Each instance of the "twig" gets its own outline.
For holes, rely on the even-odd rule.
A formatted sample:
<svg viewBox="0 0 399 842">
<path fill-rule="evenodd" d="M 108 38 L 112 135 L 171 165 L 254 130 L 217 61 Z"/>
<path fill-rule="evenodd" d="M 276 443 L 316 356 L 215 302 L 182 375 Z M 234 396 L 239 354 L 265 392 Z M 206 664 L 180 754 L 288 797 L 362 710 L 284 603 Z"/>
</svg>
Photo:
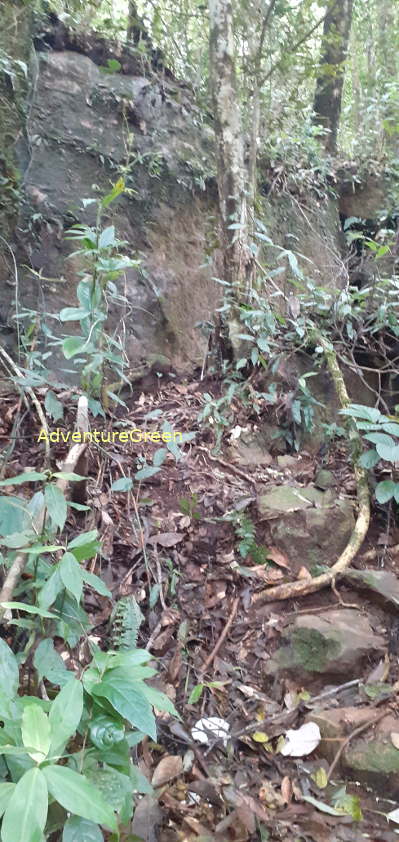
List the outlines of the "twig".
<svg viewBox="0 0 399 842">
<path fill-rule="evenodd" d="M 352 739 L 368 729 L 370 726 L 375 724 L 388 714 L 385 709 L 376 716 L 354 729 L 341 744 L 331 764 L 327 774 L 327 781 L 329 781 L 339 761 L 344 750 Z"/>
<path fill-rule="evenodd" d="M 354 471 L 356 482 L 358 505 L 358 514 L 354 529 L 346 547 L 330 570 L 314 578 L 291 582 L 263 590 L 254 596 L 255 603 L 283 600 L 316 592 L 322 588 L 335 583 L 335 579 L 345 573 L 362 545 L 368 530 L 370 519 L 370 497 L 366 470 L 359 466 L 355 457 Z M 342 408 L 346 408 L 350 403 L 344 380 L 333 348 L 321 334 L 317 333 L 317 340 L 322 347 L 329 371 L 333 380 L 339 401 Z M 360 449 L 361 441 L 359 433 L 350 421 L 350 438 Z"/>
<path fill-rule="evenodd" d="M 32 388 L 28 386 L 25 387 L 27 393 L 31 399 L 36 409 L 36 411 L 42 426 L 46 433 L 45 440 L 45 455 L 46 465 L 49 465 L 50 461 L 50 445 L 48 425 L 40 403 Z M 0 344 L 0 354 L 7 363 L 13 370 L 18 377 L 22 378 L 22 373 L 16 364 Z"/>
<path fill-rule="evenodd" d="M 216 644 L 213 649 L 204 662 L 199 671 L 200 676 L 204 675 L 208 668 L 212 663 L 225 639 L 233 622 L 237 612 L 239 603 L 239 597 L 236 597 L 234 600 L 231 611 L 225 626 Z"/>
<path fill-rule="evenodd" d="M 252 477 L 240 469 L 224 460 L 221 458 L 212 456 L 206 448 L 202 446 L 198 446 L 197 449 L 205 453 L 210 460 L 218 463 L 230 471 L 246 481 L 252 483 L 256 488 L 256 480 Z"/>
</svg>

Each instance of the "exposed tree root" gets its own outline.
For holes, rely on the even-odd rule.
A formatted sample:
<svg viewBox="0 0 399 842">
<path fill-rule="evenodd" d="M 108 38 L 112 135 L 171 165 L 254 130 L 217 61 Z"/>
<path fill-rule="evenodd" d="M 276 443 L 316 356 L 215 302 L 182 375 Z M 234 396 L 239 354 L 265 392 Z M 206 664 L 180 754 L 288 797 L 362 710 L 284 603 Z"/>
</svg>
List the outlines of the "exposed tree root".
<svg viewBox="0 0 399 842">
<path fill-rule="evenodd" d="M 361 438 L 354 424 L 348 419 L 349 437 L 353 445 L 354 471 L 356 483 L 358 506 L 358 513 L 356 523 L 348 544 L 334 565 L 326 572 L 314 578 L 300 580 L 265 589 L 253 597 L 255 603 L 260 603 L 293 598 L 310 594 L 334 583 L 336 578 L 345 573 L 359 550 L 366 536 L 370 521 L 370 497 L 368 485 L 367 472 L 357 464 L 357 458 L 361 448 Z M 316 341 L 322 346 L 328 368 L 332 378 L 341 407 L 346 408 L 350 403 L 342 373 L 338 364 L 334 348 L 319 334 Z"/>
</svg>

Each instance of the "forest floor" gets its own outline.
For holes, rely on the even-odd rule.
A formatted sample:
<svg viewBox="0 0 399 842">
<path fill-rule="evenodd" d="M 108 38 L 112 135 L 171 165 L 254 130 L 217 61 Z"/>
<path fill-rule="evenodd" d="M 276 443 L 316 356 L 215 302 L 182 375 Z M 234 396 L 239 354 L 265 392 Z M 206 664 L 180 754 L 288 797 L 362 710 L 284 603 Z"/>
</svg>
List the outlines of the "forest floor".
<svg viewBox="0 0 399 842">
<path fill-rule="evenodd" d="M 204 391 L 212 391 L 212 383 L 174 380 L 155 394 L 137 394 L 112 416 L 96 420 L 96 429 L 117 429 L 118 420 L 133 428 L 155 428 L 156 421 L 144 418 L 155 411 L 176 430 L 197 433 L 194 440 L 181 446 L 183 457 L 177 461 L 170 454 L 158 474 L 136 486 L 130 494 L 109 491 L 113 481 L 136 471 L 137 458 L 145 452 L 149 462 L 157 444 L 90 445 L 88 497 L 90 512 L 70 515 L 68 526 L 73 533 L 98 527 L 103 543 L 102 555 L 90 569 L 104 579 L 115 599 L 133 593 L 144 616 L 138 645 L 151 651 L 159 669 L 157 686 L 171 696 L 181 717 L 180 723 L 164 713 L 158 716 L 158 743 L 146 739 L 138 748 L 137 763 L 154 787 L 153 794 L 138 798 L 132 833 L 147 842 L 278 840 L 316 842 L 393 842 L 398 836 L 399 824 L 385 817 L 399 806 L 399 765 L 379 774 L 377 767 L 349 774 L 341 764 L 344 749 L 361 733 L 364 748 L 379 736 L 377 722 L 389 722 L 379 739 L 399 754 L 399 726 L 395 729 L 398 669 L 397 608 L 369 590 L 358 591 L 347 582 L 300 599 L 262 604 L 256 596 L 267 585 L 295 579 L 286 556 L 270 548 L 270 560 L 265 564 L 240 556 L 235 526 L 222 517 L 244 506 L 258 530 L 256 495 L 275 482 L 277 465 L 239 467 L 228 448 L 213 454 L 214 435 L 197 424 Z M 303 615 L 328 616 L 329 608 L 366 619 L 380 643 L 352 660 L 326 671 L 270 669 L 270 663 L 295 619 Z M 355 562 L 356 567 L 395 572 L 399 559 L 394 528 L 386 538 L 387 524 L 376 510 L 368 539 Z M 5 474 L 11 477 L 26 468 L 42 468 L 43 450 L 31 418 L 24 417 Z M 300 747 L 298 757 L 281 753 L 282 739 L 288 729 L 298 730 L 305 722 L 329 720 L 313 752 Z M 109 645 L 111 601 L 90 592 L 85 603 L 93 626 L 89 636 L 103 646 Z M 323 461 L 334 474 L 337 486 L 348 498 L 355 497 L 355 487 L 344 444 L 337 445 Z M 315 457 L 305 451 L 292 458 L 285 482 L 307 485 L 321 466 Z M 3 395 L 0 422 L 0 446 L 8 446 L 19 404 L 16 394 Z M 229 741 L 206 730 L 204 742 L 194 741 L 190 730 L 202 718 L 217 717 L 229 725 Z M 67 652 L 69 663 L 79 670 L 84 666 L 82 652 Z M 52 445 L 53 464 L 60 464 L 68 446 Z M 76 419 L 69 409 L 64 420 L 53 426 L 72 430 Z M 64 407 L 72 402 L 64 392 Z M 55 640 L 60 652 L 66 644 Z"/>
</svg>

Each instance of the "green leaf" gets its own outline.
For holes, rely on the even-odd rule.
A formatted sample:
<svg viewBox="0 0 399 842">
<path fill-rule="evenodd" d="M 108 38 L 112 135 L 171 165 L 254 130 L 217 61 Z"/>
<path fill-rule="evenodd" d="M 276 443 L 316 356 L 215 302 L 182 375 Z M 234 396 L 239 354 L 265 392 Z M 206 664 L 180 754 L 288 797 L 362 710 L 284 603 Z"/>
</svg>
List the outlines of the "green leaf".
<svg viewBox="0 0 399 842">
<path fill-rule="evenodd" d="M 10 699 L 14 698 L 17 694 L 19 683 L 19 670 L 18 663 L 12 651 L 5 641 L 0 637 L 0 685 L 3 693 Z"/>
<path fill-rule="evenodd" d="M 101 682 L 93 686 L 92 691 L 92 695 L 106 698 L 109 702 L 120 715 L 126 719 L 135 727 L 147 734 L 153 739 L 156 740 L 156 730 L 155 719 L 152 710 L 151 705 L 143 693 L 145 685 L 134 680 L 130 680 L 127 676 L 124 678 L 113 670 L 109 670 L 105 675 Z"/>
<path fill-rule="evenodd" d="M 70 552 L 66 552 L 63 556 L 59 564 L 59 570 L 61 579 L 66 588 L 75 598 L 78 604 L 80 602 L 83 590 L 83 580 L 81 568 L 74 555 Z"/>
<path fill-rule="evenodd" d="M 0 536 L 8 536 L 18 532 L 22 532 L 31 526 L 31 517 L 29 511 L 25 504 L 25 501 L 15 496 L 8 495 L 6 496 L 0 496 Z"/>
<path fill-rule="evenodd" d="M 33 703 L 25 707 L 22 718 L 22 723 L 21 727 L 22 733 L 22 740 L 28 754 L 35 762 L 40 763 L 47 757 L 51 742 L 50 729 L 50 725 L 48 717 L 39 705 Z M 28 750 L 32 746 L 36 751 Z"/>
<path fill-rule="evenodd" d="M 45 610 L 37 606 L 34 606 L 20 602 L 14 601 L 10 602 L 4 602 L 0 603 L 1 606 L 7 609 L 14 610 L 19 610 L 45 618 L 56 618 L 56 615 Z"/>
<path fill-rule="evenodd" d="M 61 531 L 64 527 L 67 515 L 67 503 L 63 493 L 55 484 L 48 484 L 45 489 L 45 502 L 53 527 L 58 527 Z"/>
<path fill-rule="evenodd" d="M 395 446 L 395 442 L 388 434 L 382 433 L 377 432 L 375 433 L 369 433 L 363 437 L 374 444 L 382 445 L 388 448 L 391 448 Z"/>
<path fill-rule="evenodd" d="M 159 472 L 160 468 L 147 465 L 135 473 L 135 480 L 142 480 L 147 479 Z M 174 444 L 171 441 L 170 444 Z"/>
<path fill-rule="evenodd" d="M 399 461 L 399 445 L 387 446 L 383 444 L 377 444 L 376 447 L 377 452 L 382 459 L 390 462 L 394 463 Z"/>
<path fill-rule="evenodd" d="M 30 472 L 25 472 L 14 477 L 9 478 L 5 480 L 0 481 L 0 486 L 10 486 L 23 484 L 26 482 L 33 482 L 42 481 L 47 478 L 47 474 L 42 472 L 32 471 L 28 471 Z"/>
<path fill-rule="evenodd" d="M 54 477 L 64 479 L 70 482 L 75 481 L 81 481 L 85 479 L 87 479 L 87 477 L 82 476 L 73 472 L 55 472 L 51 475 Z M 83 508 L 87 508 L 89 507 L 85 507 Z"/>
<path fill-rule="evenodd" d="M 55 422 L 63 418 L 63 405 L 58 399 L 54 393 L 50 390 L 46 393 L 45 400 L 45 408 L 47 412 L 53 420 Z"/>
<path fill-rule="evenodd" d="M 117 825 L 115 816 L 113 811 L 103 799 L 97 788 L 83 776 L 64 766 L 46 766 L 43 770 L 51 795 L 69 812 L 105 826 L 117 833 Z"/>
<path fill-rule="evenodd" d="M 166 448 L 160 448 L 154 452 L 153 459 L 153 465 L 156 467 L 160 467 L 163 463 L 164 462 L 168 452 Z"/>
<path fill-rule="evenodd" d="M 9 802 L 10 798 L 13 793 L 15 789 L 16 784 L 14 783 L 4 782 L 0 784 L 0 817 L 2 816 Z"/>
<path fill-rule="evenodd" d="M 70 359 L 77 354 L 82 352 L 87 349 L 87 341 L 83 338 L 75 336 L 71 336 L 64 339 L 62 346 L 64 355 L 66 359 Z"/>
<path fill-rule="evenodd" d="M 311 796 L 302 796 L 303 800 L 309 803 L 313 806 L 320 811 L 328 814 L 334 816 L 342 816 L 345 812 L 326 804 Z"/>
<path fill-rule="evenodd" d="M 46 779 L 42 770 L 36 767 L 27 771 L 20 779 L 15 787 L 3 817 L 1 835 L 2 842 L 32 842 L 36 839 L 40 839 L 40 834 L 44 829 L 46 823 L 48 808 L 48 795 Z"/>
<path fill-rule="evenodd" d="M 119 196 L 124 191 L 125 187 L 124 179 L 120 178 L 113 186 L 111 192 L 104 197 L 101 203 L 102 207 L 105 208 Z"/>
<path fill-rule="evenodd" d="M 389 501 L 395 494 L 396 484 L 390 480 L 386 480 L 378 483 L 375 490 L 375 494 L 376 498 L 379 503 L 383 504 Z"/>
<path fill-rule="evenodd" d="M 82 568 L 81 570 L 81 574 L 83 581 L 91 587 L 98 593 L 101 595 L 111 599 L 112 598 L 112 594 L 100 577 Z"/>
<path fill-rule="evenodd" d="M 350 404 L 346 409 L 340 410 L 340 414 L 347 415 L 351 417 L 358 418 L 362 419 L 369 422 L 374 423 L 381 421 L 385 418 L 378 409 L 356 404 Z"/>
<path fill-rule="evenodd" d="M 49 718 L 52 734 L 50 753 L 53 757 L 62 753 L 67 742 L 75 733 L 79 725 L 83 711 L 83 684 L 75 678 L 71 678 L 69 682 L 64 686 L 52 703 Z"/>
<path fill-rule="evenodd" d="M 188 704 L 194 704 L 199 701 L 202 695 L 204 688 L 204 684 L 199 683 L 195 686 L 191 692 L 191 693 L 188 700 Z"/>
<path fill-rule="evenodd" d="M 122 492 L 126 492 L 130 491 L 133 486 L 133 480 L 129 477 L 121 477 L 121 478 L 113 482 L 110 489 L 111 491 Z"/>
<path fill-rule="evenodd" d="M 368 450 L 362 454 L 359 460 L 359 465 L 367 470 L 372 468 L 379 462 L 380 458 L 376 450 Z"/>
<path fill-rule="evenodd" d="M 65 824 L 62 838 L 62 842 L 103 842 L 104 838 L 102 833 L 98 825 L 77 815 L 70 817 Z"/>
<path fill-rule="evenodd" d="M 38 672 L 40 681 L 44 678 L 48 679 L 51 683 L 62 686 L 70 679 L 71 675 L 67 669 L 61 657 L 54 647 L 53 640 L 48 638 L 41 641 L 37 647 L 33 659 L 33 663 Z"/>
<path fill-rule="evenodd" d="M 111 225 L 102 231 L 99 240 L 99 249 L 106 248 L 112 245 L 115 245 L 115 226 Z"/>
<path fill-rule="evenodd" d="M 83 561 L 93 557 L 101 548 L 101 544 L 98 538 L 97 530 L 92 530 L 78 536 L 68 544 L 68 551 L 72 551 L 75 558 L 79 561 Z"/>
<path fill-rule="evenodd" d="M 122 810 L 127 795 L 132 795 L 132 785 L 131 778 L 109 767 L 105 767 L 102 769 L 92 769 L 87 774 L 88 779 L 99 789 L 105 802 L 109 804 L 118 813 Z"/>
<path fill-rule="evenodd" d="M 54 603 L 58 595 L 63 589 L 63 585 L 57 565 L 48 580 L 39 592 L 38 601 L 41 607 L 48 608 Z"/>
<path fill-rule="evenodd" d="M 156 707 L 159 711 L 165 711 L 178 718 L 180 718 L 178 713 L 173 703 L 166 694 L 148 685 L 143 682 L 140 688 L 142 692 L 151 704 Z"/>
<path fill-rule="evenodd" d="M 60 310 L 59 317 L 63 322 L 68 321 L 77 321 L 81 320 L 90 316 L 90 312 L 84 308 L 79 308 L 67 307 Z M 76 339 L 78 337 L 68 337 Z M 78 340 L 81 342 L 81 339 Z"/>
</svg>

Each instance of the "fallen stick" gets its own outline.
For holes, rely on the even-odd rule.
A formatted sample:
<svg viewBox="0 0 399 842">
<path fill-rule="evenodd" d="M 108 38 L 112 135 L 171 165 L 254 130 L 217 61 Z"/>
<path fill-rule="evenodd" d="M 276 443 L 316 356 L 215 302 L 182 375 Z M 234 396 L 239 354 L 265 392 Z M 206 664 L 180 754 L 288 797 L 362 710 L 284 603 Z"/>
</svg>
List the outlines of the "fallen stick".
<svg viewBox="0 0 399 842">
<path fill-rule="evenodd" d="M 354 471 L 356 483 L 358 506 L 358 514 L 354 529 L 347 545 L 333 566 L 326 572 L 314 578 L 300 580 L 265 589 L 259 593 L 254 595 L 254 602 L 258 603 L 289 599 L 310 594 L 334 583 L 336 578 L 345 573 L 362 545 L 367 533 L 370 521 L 370 497 L 368 484 L 367 471 L 357 464 L 357 456 L 361 448 L 361 438 L 354 424 L 348 418 L 349 438 L 355 446 L 354 461 Z M 324 354 L 329 371 L 333 380 L 337 395 L 342 409 L 347 408 L 350 402 L 343 376 L 337 361 L 337 357 L 333 348 L 323 336 L 317 335 L 317 341 L 323 348 Z"/>
<path fill-rule="evenodd" d="M 204 662 L 200 668 L 199 672 L 199 676 L 202 677 L 212 663 L 223 643 L 233 622 L 237 612 L 239 603 L 239 597 L 234 599 L 234 600 L 230 614 L 221 634 L 216 644 L 213 649 Z"/>
<path fill-rule="evenodd" d="M 0 593 L 0 624 L 3 619 L 7 609 L 1 604 L 12 601 L 13 593 L 18 582 L 23 573 L 29 558 L 29 553 L 25 552 L 17 555 L 12 564 L 3 583 Z M 88 445 L 84 443 L 72 445 L 61 467 L 61 472 L 68 473 L 73 472 L 80 457 Z M 88 406 L 86 396 L 80 396 L 78 404 L 78 425 L 80 432 L 88 431 Z M 45 504 L 36 516 L 34 523 L 34 529 L 39 536 L 43 530 L 46 508 Z M 55 485 L 65 494 L 69 482 L 63 478 L 59 478 Z"/>
</svg>

